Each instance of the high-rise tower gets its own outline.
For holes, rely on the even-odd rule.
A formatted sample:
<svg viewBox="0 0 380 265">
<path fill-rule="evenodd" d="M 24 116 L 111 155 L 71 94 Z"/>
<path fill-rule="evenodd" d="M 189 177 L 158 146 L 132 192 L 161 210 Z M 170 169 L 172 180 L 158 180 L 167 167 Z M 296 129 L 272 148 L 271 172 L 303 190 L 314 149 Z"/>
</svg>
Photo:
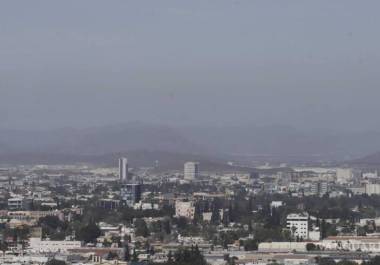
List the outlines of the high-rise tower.
<svg viewBox="0 0 380 265">
<path fill-rule="evenodd" d="M 199 176 L 199 163 L 195 162 L 188 162 L 184 164 L 184 178 L 187 180 L 194 180 L 198 178 Z"/>
<path fill-rule="evenodd" d="M 129 178 L 128 177 L 128 162 L 127 158 L 123 157 L 119 159 L 119 180 L 122 182 L 128 182 Z"/>
</svg>

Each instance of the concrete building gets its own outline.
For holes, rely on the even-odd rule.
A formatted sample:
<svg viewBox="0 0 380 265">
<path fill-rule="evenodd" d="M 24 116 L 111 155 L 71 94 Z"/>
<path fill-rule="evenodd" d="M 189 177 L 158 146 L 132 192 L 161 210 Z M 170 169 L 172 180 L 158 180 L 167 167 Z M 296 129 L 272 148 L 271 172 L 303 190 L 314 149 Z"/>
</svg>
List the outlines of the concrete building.
<svg viewBox="0 0 380 265">
<path fill-rule="evenodd" d="M 344 184 L 350 181 L 353 177 L 353 173 L 351 168 L 337 168 L 336 171 L 336 178 L 338 183 L 340 184 Z"/>
<path fill-rule="evenodd" d="M 22 210 L 23 208 L 24 203 L 24 199 L 20 197 L 21 198 L 9 198 L 8 201 L 8 209 L 12 211 L 13 210 Z"/>
<path fill-rule="evenodd" d="M 342 250 L 356 252 L 360 251 L 363 252 L 369 252 L 380 253 L 380 237 L 370 237 L 348 236 L 337 236 L 335 237 L 329 237 L 323 240 L 320 244 L 324 249 L 329 250 Z"/>
<path fill-rule="evenodd" d="M 132 207 L 137 203 L 141 201 L 142 188 L 142 184 L 136 183 L 124 183 L 126 184 L 122 184 L 121 187 L 120 194 L 122 203 L 127 206 Z"/>
<path fill-rule="evenodd" d="M 29 242 L 29 246 L 31 250 L 31 252 L 40 253 L 65 253 L 69 251 L 67 250 L 77 249 L 81 247 L 81 242 L 79 241 L 58 241 L 42 240 L 39 238 L 30 238 Z"/>
<path fill-rule="evenodd" d="M 369 183 L 365 185 L 365 193 L 369 195 L 373 195 L 380 194 L 380 184 L 374 183 Z"/>
<path fill-rule="evenodd" d="M 199 163 L 195 162 L 188 162 L 184 164 L 184 178 L 187 180 L 194 180 L 198 178 L 199 176 Z"/>
<path fill-rule="evenodd" d="M 313 231 L 309 231 L 309 236 L 308 234 L 309 238 L 307 239 L 314 241 L 319 241 L 321 238 L 321 234 L 319 230 L 315 230 Z"/>
<path fill-rule="evenodd" d="M 329 191 L 329 187 L 328 182 L 322 181 L 318 182 L 312 182 L 310 186 L 310 192 L 315 195 L 322 196 L 328 193 Z"/>
<path fill-rule="evenodd" d="M 211 222 L 212 218 L 212 212 L 205 212 L 202 214 L 202 218 L 204 222 Z"/>
<path fill-rule="evenodd" d="M 322 181 L 324 182 L 319 182 L 318 184 L 320 185 L 318 186 L 319 190 L 318 191 L 320 196 L 322 196 L 328 193 L 329 191 L 329 186 L 328 182 Z"/>
<path fill-rule="evenodd" d="M 123 158 L 125 157 L 119 159 L 119 178 L 121 182 L 127 182 L 129 181 L 128 176 L 128 162 L 127 158 Z"/>
<path fill-rule="evenodd" d="M 59 216 L 57 215 L 61 212 L 57 211 L 12 211 L 7 213 L 6 217 L 17 220 L 24 221 L 29 221 L 32 223 L 37 223 L 39 219 L 48 216 Z"/>
<path fill-rule="evenodd" d="M 287 227 L 291 232 L 293 237 L 297 237 L 305 239 L 309 239 L 309 217 L 308 213 L 302 213 L 300 214 L 289 214 L 287 217 Z"/>
<path fill-rule="evenodd" d="M 314 195 L 318 195 L 319 193 L 319 183 L 317 182 L 314 182 L 310 183 L 310 193 Z"/>
<path fill-rule="evenodd" d="M 190 219 L 194 219 L 195 209 L 193 202 L 189 201 L 189 202 L 180 201 L 176 201 L 175 206 L 175 216 L 178 217 L 184 217 Z"/>
<path fill-rule="evenodd" d="M 362 173 L 362 178 L 365 179 L 377 179 L 378 177 L 378 172 L 376 171 L 374 172 L 370 172 Z"/>
<path fill-rule="evenodd" d="M 102 208 L 110 210 L 115 209 L 116 209 L 120 206 L 120 202 L 119 200 L 107 199 L 101 199 L 97 202 L 97 206 Z"/>
<path fill-rule="evenodd" d="M 288 251 L 292 251 L 296 250 L 301 252 L 306 251 L 306 246 L 308 242 L 261 242 L 263 243 L 259 243 L 258 248 L 259 251 L 268 252 Z"/>
<path fill-rule="evenodd" d="M 12 197 L 14 198 L 9 198 L 7 202 L 8 208 L 8 210 L 12 211 L 25 210 L 29 210 L 31 207 L 32 201 L 29 199 L 28 199 L 21 197 Z"/>
</svg>

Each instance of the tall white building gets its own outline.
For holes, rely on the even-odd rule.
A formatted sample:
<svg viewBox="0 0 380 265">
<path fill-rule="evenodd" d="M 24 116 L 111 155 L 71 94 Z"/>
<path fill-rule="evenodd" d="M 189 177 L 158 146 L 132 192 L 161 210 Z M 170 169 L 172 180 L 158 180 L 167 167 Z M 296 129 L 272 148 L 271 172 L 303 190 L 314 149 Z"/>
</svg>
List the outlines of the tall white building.
<svg viewBox="0 0 380 265">
<path fill-rule="evenodd" d="M 365 193 L 369 195 L 369 196 L 373 195 L 377 195 L 380 194 L 380 184 L 376 183 L 369 183 L 365 185 Z"/>
<path fill-rule="evenodd" d="M 128 159 L 123 157 L 119 159 L 119 178 L 121 182 L 127 182 L 128 180 Z"/>
<path fill-rule="evenodd" d="M 293 237 L 297 237 L 305 239 L 309 239 L 309 217 L 308 213 L 304 212 L 306 213 L 296 214 L 289 214 L 287 217 L 287 227 L 291 232 Z"/>
<path fill-rule="evenodd" d="M 344 184 L 350 181 L 353 177 L 353 173 L 352 169 L 348 168 L 337 168 L 336 171 L 336 178 L 338 183 L 340 184 Z"/>
<path fill-rule="evenodd" d="M 184 178 L 187 180 L 193 180 L 198 178 L 199 176 L 199 163 L 195 162 L 188 162 L 184 164 Z"/>
</svg>

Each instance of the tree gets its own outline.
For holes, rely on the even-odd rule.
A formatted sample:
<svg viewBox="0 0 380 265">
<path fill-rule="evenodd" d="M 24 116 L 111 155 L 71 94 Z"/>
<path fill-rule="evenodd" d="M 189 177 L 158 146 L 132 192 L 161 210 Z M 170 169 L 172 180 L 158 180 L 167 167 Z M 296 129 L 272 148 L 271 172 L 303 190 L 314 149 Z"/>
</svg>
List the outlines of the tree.
<svg viewBox="0 0 380 265">
<path fill-rule="evenodd" d="M 293 238 L 293 240 L 296 236 L 295 235 L 296 230 L 297 232 L 297 228 L 293 225 L 291 228 L 291 234 Z"/>
<path fill-rule="evenodd" d="M 133 262 L 137 262 L 138 260 L 138 255 L 135 248 L 133 250 L 132 260 Z"/>
<path fill-rule="evenodd" d="M 320 229 L 321 233 L 321 238 L 323 239 L 327 237 L 327 230 L 326 232 L 327 228 L 327 225 L 325 219 L 323 219 L 321 225 Z"/>
<path fill-rule="evenodd" d="M 315 244 L 311 243 L 307 243 L 306 246 L 306 250 L 309 251 L 314 251 L 318 248 L 317 247 Z"/>
<path fill-rule="evenodd" d="M 4 252 L 8 249 L 8 246 L 7 242 L 3 241 L 1 241 L 0 244 L 0 249 L 3 253 Z"/>
<path fill-rule="evenodd" d="M 234 210 L 232 206 L 232 203 L 230 202 L 228 211 L 229 215 L 230 222 L 234 222 L 236 217 L 235 214 Z"/>
<path fill-rule="evenodd" d="M 204 258 L 200 252 L 198 248 L 198 246 L 192 246 L 190 250 L 188 249 L 181 249 L 176 252 L 174 256 L 175 261 L 174 264 L 177 265 L 203 265 L 207 265 L 207 263 Z M 173 262 L 168 261 L 165 265 L 169 265 L 169 264 L 173 265 Z"/>
<path fill-rule="evenodd" d="M 250 239 L 243 242 L 243 243 L 245 251 L 250 251 L 259 249 L 258 248 L 258 244 L 256 240 Z"/>
<path fill-rule="evenodd" d="M 248 202 L 248 209 L 247 209 L 250 214 L 253 210 L 253 198 L 254 197 L 250 196 Z"/>
<path fill-rule="evenodd" d="M 170 234 L 171 233 L 171 229 L 170 220 L 168 219 L 166 219 L 162 221 L 162 227 L 163 231 L 167 234 Z"/>
<path fill-rule="evenodd" d="M 265 225 L 265 227 L 270 228 L 275 228 L 280 226 L 280 216 L 276 208 L 272 208 L 272 214 L 270 215 L 268 215 Z"/>
<path fill-rule="evenodd" d="M 149 236 L 149 231 L 146 222 L 142 219 L 140 218 L 135 221 L 135 232 L 136 236 L 140 236 L 145 237 Z"/>
<path fill-rule="evenodd" d="M 68 264 L 64 261 L 53 259 L 49 260 L 46 264 L 47 265 L 66 265 Z"/>
<path fill-rule="evenodd" d="M 366 232 L 364 228 L 362 227 L 358 227 L 357 230 L 357 236 L 366 236 Z"/>
<path fill-rule="evenodd" d="M 199 203 L 197 203 L 195 204 L 195 208 L 194 215 L 193 224 L 195 224 L 195 225 L 201 222 L 202 220 L 202 211 L 201 211 Z"/>
<path fill-rule="evenodd" d="M 123 243 L 125 244 L 124 249 L 124 261 L 130 261 L 130 252 L 128 242 Z"/>
<path fill-rule="evenodd" d="M 317 263 L 320 265 L 336 265 L 336 261 L 335 263 L 334 259 L 325 257 L 321 258 L 320 256 L 317 260 Z"/>
<path fill-rule="evenodd" d="M 178 229 L 183 230 L 187 229 L 188 225 L 188 222 L 186 218 L 184 217 L 178 217 L 176 220 L 175 218 Z"/>
<path fill-rule="evenodd" d="M 339 265 L 358 265 L 356 262 L 348 260 L 343 260 L 341 261 L 340 261 L 336 264 Z"/>
<path fill-rule="evenodd" d="M 118 255 L 114 252 L 109 252 L 107 255 L 106 259 L 109 260 L 113 260 L 118 259 Z"/>
<path fill-rule="evenodd" d="M 220 222 L 220 215 L 219 210 L 218 208 L 214 206 L 213 209 L 211 217 L 211 223 L 215 225 L 218 225 Z"/>
<path fill-rule="evenodd" d="M 173 258 L 172 251 L 169 251 L 168 256 L 167 254 L 168 260 L 168 264 L 169 264 L 173 262 Z"/>
<path fill-rule="evenodd" d="M 86 243 L 95 243 L 97 238 L 101 235 L 101 231 L 99 227 L 93 222 L 92 222 L 87 225 L 83 227 L 78 231 L 77 235 L 79 239 L 84 241 Z"/>
</svg>

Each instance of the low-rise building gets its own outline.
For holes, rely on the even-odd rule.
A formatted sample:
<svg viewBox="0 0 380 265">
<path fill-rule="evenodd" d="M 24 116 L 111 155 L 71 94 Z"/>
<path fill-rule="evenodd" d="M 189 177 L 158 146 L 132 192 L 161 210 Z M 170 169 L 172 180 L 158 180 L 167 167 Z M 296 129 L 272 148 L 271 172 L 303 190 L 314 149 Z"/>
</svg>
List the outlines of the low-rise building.
<svg viewBox="0 0 380 265">
<path fill-rule="evenodd" d="M 182 201 L 176 201 L 175 206 L 175 216 L 178 217 L 184 217 L 190 219 L 194 219 L 195 209 L 193 202 L 189 201 L 188 202 Z"/>
<path fill-rule="evenodd" d="M 309 237 L 309 217 L 308 213 L 304 212 L 305 213 L 295 214 L 289 214 L 287 217 L 287 227 L 291 232 L 293 237 L 298 237 L 304 239 L 308 239 Z"/>
<path fill-rule="evenodd" d="M 31 252 L 48 253 L 65 253 L 72 249 L 77 249 L 81 247 L 81 242 L 79 241 L 59 241 L 43 240 L 39 238 L 30 238 L 29 243 L 29 245 Z"/>
<path fill-rule="evenodd" d="M 380 184 L 376 183 L 368 183 L 367 185 L 366 183 L 365 189 L 365 193 L 369 195 L 369 196 L 372 195 L 376 195 L 380 194 Z"/>
<path fill-rule="evenodd" d="M 329 237 L 323 240 L 320 244 L 324 249 L 329 250 L 342 250 L 356 252 L 358 251 L 363 252 L 371 252 L 380 253 L 380 237 L 376 237 L 354 236 L 338 236 L 336 237 Z"/>
</svg>

